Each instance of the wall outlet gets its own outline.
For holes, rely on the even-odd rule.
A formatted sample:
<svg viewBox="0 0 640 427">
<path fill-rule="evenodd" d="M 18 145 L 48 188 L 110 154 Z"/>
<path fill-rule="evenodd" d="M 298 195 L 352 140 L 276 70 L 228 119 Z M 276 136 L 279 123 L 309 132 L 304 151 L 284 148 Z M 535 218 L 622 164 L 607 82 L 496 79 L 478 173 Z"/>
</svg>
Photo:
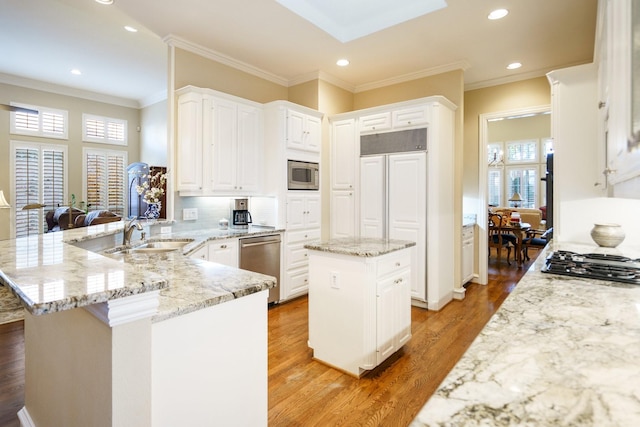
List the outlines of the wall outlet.
<svg viewBox="0 0 640 427">
<path fill-rule="evenodd" d="M 338 272 L 330 272 L 330 286 L 331 288 L 340 289 L 340 276 Z"/>
<path fill-rule="evenodd" d="M 168 226 L 169 227 L 161 227 L 160 230 L 160 234 L 170 234 L 172 231 L 172 227 Z"/>
<path fill-rule="evenodd" d="M 198 212 L 197 208 L 185 208 L 187 209 L 183 209 L 183 220 L 197 220 L 198 218 Z"/>
</svg>

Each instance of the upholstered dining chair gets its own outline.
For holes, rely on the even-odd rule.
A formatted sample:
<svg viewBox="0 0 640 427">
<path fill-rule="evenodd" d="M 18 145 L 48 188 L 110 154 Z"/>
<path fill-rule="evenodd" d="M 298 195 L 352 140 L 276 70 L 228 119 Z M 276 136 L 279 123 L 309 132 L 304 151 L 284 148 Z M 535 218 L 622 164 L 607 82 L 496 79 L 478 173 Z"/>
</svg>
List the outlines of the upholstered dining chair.
<svg viewBox="0 0 640 427">
<path fill-rule="evenodd" d="M 516 237 L 512 234 L 502 229 L 504 224 L 502 215 L 497 213 L 489 212 L 489 237 L 488 241 L 489 249 L 489 256 L 491 256 L 491 248 L 496 248 L 498 262 L 502 261 L 501 260 L 502 249 L 507 247 L 507 264 L 511 265 L 509 260 L 512 247 L 516 248 Z"/>
<path fill-rule="evenodd" d="M 528 231 L 526 236 L 522 242 L 522 248 L 524 259 L 530 260 L 528 253 L 528 249 L 531 247 L 535 248 L 539 250 L 545 247 L 552 236 L 553 228 L 546 230 L 532 230 Z"/>
</svg>

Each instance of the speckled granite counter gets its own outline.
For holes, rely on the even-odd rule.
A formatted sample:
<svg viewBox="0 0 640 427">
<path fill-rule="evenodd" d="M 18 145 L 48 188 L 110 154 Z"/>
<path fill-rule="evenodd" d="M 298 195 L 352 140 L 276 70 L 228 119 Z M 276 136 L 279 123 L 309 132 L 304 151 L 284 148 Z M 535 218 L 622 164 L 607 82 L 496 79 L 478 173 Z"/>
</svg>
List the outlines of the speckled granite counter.
<svg viewBox="0 0 640 427">
<path fill-rule="evenodd" d="M 614 250 L 585 245 L 552 244 L 540 256 L 426 404 L 412 423 L 411 427 L 428 426 L 635 426 L 640 425 L 640 286 L 554 275 L 539 272 L 549 251 L 561 249 L 584 253 L 600 252 L 619 253 Z M 640 252 L 624 250 L 621 254 L 638 259 Z"/>
<path fill-rule="evenodd" d="M 342 238 L 340 239 L 332 239 L 327 241 L 313 242 L 305 245 L 305 248 L 320 251 L 362 257 L 375 257 L 416 245 L 416 242 L 398 240 L 367 238 Z"/>
<path fill-rule="evenodd" d="M 157 236 L 148 240 L 177 239 L 193 239 L 182 251 L 148 255 L 132 254 L 113 258 L 69 244 L 121 233 L 124 222 L 120 222 L 10 240 L 0 241 L 0 282 L 19 298 L 30 313 L 38 315 L 77 308 L 150 291 L 161 290 L 159 311 L 151 320 L 158 321 L 220 303 L 273 287 L 276 281 L 272 277 L 185 257 L 211 240 L 276 233 L 282 230 L 258 227 L 244 230 L 231 229 L 225 230 L 215 229 L 179 232 L 174 234 Z"/>
</svg>

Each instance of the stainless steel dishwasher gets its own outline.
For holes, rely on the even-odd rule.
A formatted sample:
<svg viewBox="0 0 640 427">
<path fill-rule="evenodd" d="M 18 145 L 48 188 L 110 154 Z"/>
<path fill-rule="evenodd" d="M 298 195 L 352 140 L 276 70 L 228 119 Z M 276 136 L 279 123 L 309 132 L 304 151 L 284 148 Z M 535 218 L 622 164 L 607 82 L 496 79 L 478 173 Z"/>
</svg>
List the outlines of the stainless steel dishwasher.
<svg viewBox="0 0 640 427">
<path fill-rule="evenodd" d="M 276 286 L 270 289 L 269 294 L 268 303 L 275 303 L 279 301 L 280 271 L 280 254 L 281 238 L 279 233 L 275 235 L 271 235 L 247 238 L 240 238 L 239 264 L 239 268 L 276 277 L 277 281 Z"/>
</svg>

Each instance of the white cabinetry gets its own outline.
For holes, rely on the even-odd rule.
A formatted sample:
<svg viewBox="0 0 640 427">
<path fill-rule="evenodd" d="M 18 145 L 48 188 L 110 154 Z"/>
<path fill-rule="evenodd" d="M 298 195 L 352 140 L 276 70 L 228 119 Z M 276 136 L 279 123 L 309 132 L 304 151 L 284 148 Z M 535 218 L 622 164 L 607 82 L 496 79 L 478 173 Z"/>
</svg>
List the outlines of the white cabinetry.
<svg viewBox="0 0 640 427">
<path fill-rule="evenodd" d="M 321 175 L 323 170 L 320 161 L 322 114 L 312 109 L 285 101 L 276 101 L 264 105 L 265 144 L 264 161 L 270 167 L 265 176 L 265 186 L 266 194 L 274 196 L 277 201 L 277 212 L 276 227 L 285 229 L 283 248 L 283 257 L 281 277 L 281 301 L 306 294 L 308 290 L 308 251 L 303 247 L 307 243 L 321 238 L 321 191 L 309 190 L 288 190 L 287 161 L 292 160 L 319 163 Z"/>
<path fill-rule="evenodd" d="M 309 345 L 313 350 L 314 358 L 358 377 L 365 371 L 376 367 L 406 343 L 411 338 L 411 306 L 410 285 L 412 253 L 414 246 L 375 257 L 364 257 L 314 250 L 310 250 L 309 275 L 310 279 L 309 300 Z"/>
<path fill-rule="evenodd" d="M 239 264 L 238 259 L 238 239 L 218 239 L 210 241 L 191 254 L 190 257 L 218 263 L 233 267 L 238 268 Z"/>
<path fill-rule="evenodd" d="M 330 238 L 357 236 L 357 218 L 358 214 L 356 192 L 358 187 L 359 137 L 355 118 L 333 121 L 331 125 L 331 191 L 330 210 L 331 214 L 330 229 Z"/>
<path fill-rule="evenodd" d="M 462 284 L 463 284 L 469 281 L 473 278 L 474 272 L 474 225 L 469 225 L 464 227 L 463 226 L 462 237 Z"/>
<path fill-rule="evenodd" d="M 209 242 L 208 249 L 208 260 L 214 262 L 237 268 L 239 267 L 238 256 L 238 239 L 225 239 L 223 240 L 214 240 Z"/>
<path fill-rule="evenodd" d="M 287 109 L 287 148 L 316 152 L 320 152 L 321 140 L 321 120 L 316 116 L 309 115 L 293 109 Z"/>
<path fill-rule="evenodd" d="M 259 194 L 263 180 L 263 139 L 262 112 L 260 104 L 211 90 L 188 86 L 177 91 L 178 96 L 176 157 L 177 161 L 176 188 L 184 196 L 195 195 L 230 195 Z"/>
<path fill-rule="evenodd" d="M 290 192 L 287 198 L 287 230 L 291 230 L 315 228 L 320 228 L 321 224 L 321 217 L 320 194 L 313 194 L 309 195 Z"/>
<path fill-rule="evenodd" d="M 177 132 L 178 138 L 176 147 L 177 167 L 177 172 L 176 189 L 179 191 L 201 191 L 203 187 L 203 163 L 204 159 L 203 144 L 205 97 L 200 93 L 192 92 L 188 92 L 179 96 L 178 101 L 177 124 Z M 206 103 L 210 106 L 210 98 Z"/>
<path fill-rule="evenodd" d="M 259 109 L 254 106 L 245 105 L 232 101 L 214 98 L 213 103 L 213 163 L 211 185 L 212 190 L 216 192 L 229 192 L 235 194 L 241 193 L 243 194 L 258 193 L 262 179 L 262 155 L 261 114 Z"/>
<path fill-rule="evenodd" d="M 453 289 L 460 285 L 454 281 L 461 271 L 461 260 L 455 257 L 455 248 L 462 243 L 453 241 L 458 229 L 452 213 L 455 209 L 454 188 L 454 112 L 457 107 L 440 95 L 331 116 L 329 120 L 332 126 L 331 143 L 331 171 L 340 171 L 332 179 L 330 215 L 331 238 L 353 236 L 366 237 L 370 236 L 385 237 L 386 224 L 393 227 L 394 223 L 386 219 L 395 212 L 401 214 L 401 220 L 394 224 L 401 234 L 389 237 L 416 241 L 417 266 L 414 270 L 414 304 L 434 310 L 439 310 L 453 298 Z M 373 158 L 379 153 L 392 154 L 394 150 L 386 151 L 383 146 L 371 151 L 361 151 L 361 138 L 366 135 L 369 140 L 397 132 L 418 134 L 425 128 L 426 160 L 419 161 L 426 166 L 426 172 L 417 174 L 410 178 L 410 174 L 419 171 L 409 163 L 395 165 L 402 178 L 396 186 L 386 187 L 385 173 L 376 162 L 383 163 Z M 344 187 L 350 178 L 341 172 L 350 161 L 349 147 L 342 144 L 349 139 L 349 120 L 355 120 L 355 136 L 351 141 L 353 152 L 357 159 L 353 169 L 359 182 L 350 195 Z M 353 233 L 351 223 L 343 224 L 352 211 L 356 213 Z M 412 214 L 416 220 L 411 227 L 404 227 L 403 222 Z M 416 151 L 425 155 L 424 147 L 416 146 Z M 414 151 L 407 146 L 401 151 L 407 154 Z M 416 210 L 426 205 L 426 212 Z"/>
</svg>

